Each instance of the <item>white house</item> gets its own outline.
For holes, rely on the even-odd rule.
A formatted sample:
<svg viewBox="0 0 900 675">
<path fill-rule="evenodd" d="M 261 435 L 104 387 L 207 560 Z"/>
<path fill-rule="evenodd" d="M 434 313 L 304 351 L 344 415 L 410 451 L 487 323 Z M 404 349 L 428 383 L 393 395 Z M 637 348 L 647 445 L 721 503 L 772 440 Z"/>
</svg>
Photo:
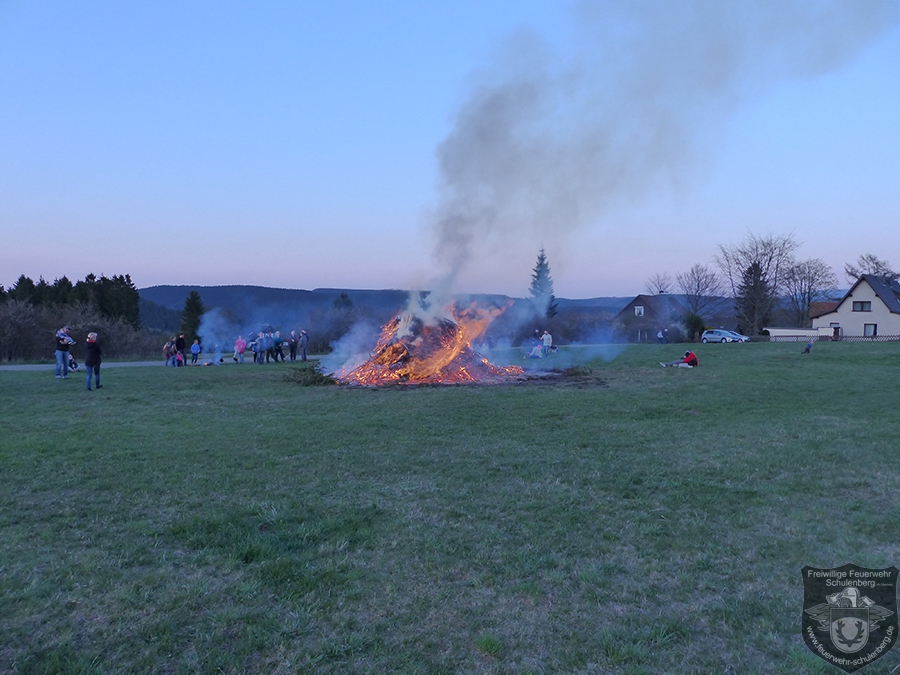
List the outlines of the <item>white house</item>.
<svg viewBox="0 0 900 675">
<path fill-rule="evenodd" d="M 812 323 L 819 337 L 865 336 L 869 337 L 886 336 L 900 336 L 900 284 L 896 279 L 890 280 L 874 275 L 862 275 L 833 310 L 813 318 Z"/>
</svg>

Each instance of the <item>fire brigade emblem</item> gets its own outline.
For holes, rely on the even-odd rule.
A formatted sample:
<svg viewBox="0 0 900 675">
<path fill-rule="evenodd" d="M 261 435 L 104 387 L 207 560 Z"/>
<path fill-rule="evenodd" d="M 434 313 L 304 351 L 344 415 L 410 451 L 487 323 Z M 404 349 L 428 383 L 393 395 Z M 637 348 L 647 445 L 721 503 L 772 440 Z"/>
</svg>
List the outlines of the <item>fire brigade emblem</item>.
<svg viewBox="0 0 900 675">
<path fill-rule="evenodd" d="M 807 647 L 820 658 L 848 673 L 854 672 L 877 660 L 892 648 L 898 636 L 897 589 L 898 569 L 894 566 L 883 569 L 870 569 L 849 564 L 827 570 L 806 566 L 801 570 L 804 584 L 804 604 L 802 616 L 802 635 Z"/>
</svg>

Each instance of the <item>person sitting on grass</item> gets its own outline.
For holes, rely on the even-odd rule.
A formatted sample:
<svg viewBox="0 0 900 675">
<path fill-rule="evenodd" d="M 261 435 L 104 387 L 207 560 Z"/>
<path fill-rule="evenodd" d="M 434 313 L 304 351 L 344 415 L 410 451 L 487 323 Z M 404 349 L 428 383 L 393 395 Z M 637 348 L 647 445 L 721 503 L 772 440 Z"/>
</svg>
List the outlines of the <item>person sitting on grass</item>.
<svg viewBox="0 0 900 675">
<path fill-rule="evenodd" d="M 688 350 L 681 359 L 667 363 L 660 362 L 660 365 L 664 367 L 695 367 L 699 365 L 699 361 L 696 355 L 692 351 Z"/>
</svg>

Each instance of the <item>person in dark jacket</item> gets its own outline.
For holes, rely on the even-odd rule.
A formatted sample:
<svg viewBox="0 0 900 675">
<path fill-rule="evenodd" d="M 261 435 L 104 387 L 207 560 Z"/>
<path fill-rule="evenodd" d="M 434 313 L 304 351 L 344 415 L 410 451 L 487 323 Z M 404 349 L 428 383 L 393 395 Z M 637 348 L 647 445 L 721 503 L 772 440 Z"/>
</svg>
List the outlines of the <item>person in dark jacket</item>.
<svg viewBox="0 0 900 675">
<path fill-rule="evenodd" d="M 103 387 L 100 382 L 101 349 L 98 340 L 97 332 L 89 332 L 85 346 L 85 356 L 84 363 L 87 373 L 86 381 L 87 391 L 91 390 L 92 375 L 94 378 L 97 390 Z"/>
<path fill-rule="evenodd" d="M 307 335 L 305 330 L 300 330 L 300 361 L 306 361 L 306 348 L 309 344 L 309 336 Z"/>
<path fill-rule="evenodd" d="M 273 351 L 276 364 L 280 359 L 282 363 L 285 361 L 283 350 L 284 340 L 280 335 L 280 331 L 276 331 L 273 338 Z"/>
<path fill-rule="evenodd" d="M 56 332 L 55 339 L 56 379 L 68 379 L 69 365 L 69 346 L 76 343 L 69 335 L 69 326 L 65 326 Z"/>
</svg>

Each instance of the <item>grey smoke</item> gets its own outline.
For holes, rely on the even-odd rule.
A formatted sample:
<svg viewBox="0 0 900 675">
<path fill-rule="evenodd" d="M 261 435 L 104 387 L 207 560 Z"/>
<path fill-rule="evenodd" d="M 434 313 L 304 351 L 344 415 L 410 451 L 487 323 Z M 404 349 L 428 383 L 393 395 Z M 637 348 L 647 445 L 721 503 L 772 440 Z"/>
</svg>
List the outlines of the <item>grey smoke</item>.
<svg viewBox="0 0 900 675">
<path fill-rule="evenodd" d="M 331 353 L 321 358 L 319 368 L 324 372 L 332 374 L 349 372 L 362 365 L 367 359 L 371 357 L 381 332 L 381 328 L 368 322 L 360 322 L 353 325 L 349 331 L 342 338 L 331 345 L 332 349 Z"/>
<path fill-rule="evenodd" d="M 560 235 L 577 228 L 596 224 L 613 207 L 638 201 L 653 190 L 676 188 L 690 179 L 691 170 L 711 155 L 729 117 L 743 104 L 768 93 L 787 80 L 819 75 L 840 67 L 859 55 L 880 33 L 898 23 L 900 5 L 894 0 L 684 0 L 610 0 L 575 4 L 576 38 L 565 54 L 556 51 L 538 35 L 520 30 L 497 50 L 496 58 L 477 73 L 470 93 L 456 115 L 454 128 L 437 149 L 440 198 L 433 219 L 436 236 L 435 254 L 450 286 L 478 251 L 517 237 L 533 238 L 536 246 L 548 232 Z"/>
</svg>

